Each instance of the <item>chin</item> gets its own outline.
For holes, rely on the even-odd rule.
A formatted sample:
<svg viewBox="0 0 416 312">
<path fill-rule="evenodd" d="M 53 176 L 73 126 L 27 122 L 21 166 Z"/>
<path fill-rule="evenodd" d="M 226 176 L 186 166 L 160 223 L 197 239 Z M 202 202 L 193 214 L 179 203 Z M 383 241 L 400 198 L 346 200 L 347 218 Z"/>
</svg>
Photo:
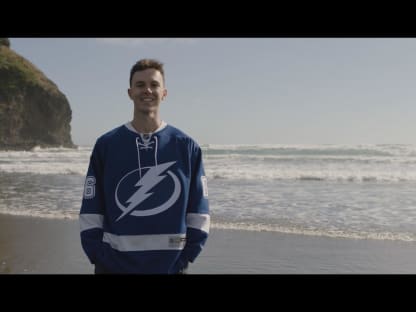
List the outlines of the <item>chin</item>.
<svg viewBox="0 0 416 312">
<path fill-rule="evenodd" d="M 146 108 L 142 109 L 144 108 L 138 110 L 140 113 L 148 115 L 148 114 L 152 114 L 157 113 L 158 110 L 157 107 L 154 107 L 150 108 Z"/>
</svg>

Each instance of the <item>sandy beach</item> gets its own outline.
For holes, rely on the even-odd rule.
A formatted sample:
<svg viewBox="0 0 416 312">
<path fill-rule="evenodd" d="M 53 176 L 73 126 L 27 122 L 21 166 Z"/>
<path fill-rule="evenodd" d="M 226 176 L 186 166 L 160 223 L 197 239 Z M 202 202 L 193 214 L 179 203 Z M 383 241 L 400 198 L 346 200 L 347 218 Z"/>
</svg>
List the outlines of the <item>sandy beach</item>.
<svg viewBox="0 0 416 312">
<path fill-rule="evenodd" d="M 234 230 L 225 230 L 212 228 L 208 243 L 198 259 L 190 267 L 189 274 L 412 274 L 416 272 L 416 242 L 393 241 L 344 239 L 269 232 L 258 232 Z M 46 219 L 5 215 L 0 215 L 0 273 L 5 274 L 92 274 L 94 268 L 89 263 L 80 246 L 78 224 L 77 220 L 68 220 Z"/>
</svg>

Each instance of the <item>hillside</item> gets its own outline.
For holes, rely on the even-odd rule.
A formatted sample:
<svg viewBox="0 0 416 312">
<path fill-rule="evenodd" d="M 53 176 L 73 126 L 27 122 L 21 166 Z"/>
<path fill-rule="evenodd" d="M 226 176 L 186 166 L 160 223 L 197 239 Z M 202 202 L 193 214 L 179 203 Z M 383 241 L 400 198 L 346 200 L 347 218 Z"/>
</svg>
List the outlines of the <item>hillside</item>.
<svg viewBox="0 0 416 312">
<path fill-rule="evenodd" d="M 9 39 L 0 37 L 0 149 L 28 150 L 35 146 L 48 147 L 75 147 L 72 141 L 70 133 L 71 129 L 70 124 L 72 117 L 72 110 L 66 97 L 51 80 L 46 77 L 37 67 L 11 49 Z"/>
</svg>

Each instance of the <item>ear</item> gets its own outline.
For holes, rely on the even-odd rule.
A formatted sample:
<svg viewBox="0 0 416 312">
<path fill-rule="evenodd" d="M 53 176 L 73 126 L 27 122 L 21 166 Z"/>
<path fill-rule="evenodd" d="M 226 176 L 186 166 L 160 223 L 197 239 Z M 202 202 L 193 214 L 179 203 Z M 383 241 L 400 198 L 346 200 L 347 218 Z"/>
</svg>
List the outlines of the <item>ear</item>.
<svg viewBox="0 0 416 312">
<path fill-rule="evenodd" d="M 131 89 L 129 88 L 128 87 L 127 91 L 129 98 L 133 100 L 132 96 L 131 95 Z"/>
<path fill-rule="evenodd" d="M 162 96 L 162 100 L 164 100 L 166 98 L 167 94 L 167 89 L 164 89 Z"/>
</svg>

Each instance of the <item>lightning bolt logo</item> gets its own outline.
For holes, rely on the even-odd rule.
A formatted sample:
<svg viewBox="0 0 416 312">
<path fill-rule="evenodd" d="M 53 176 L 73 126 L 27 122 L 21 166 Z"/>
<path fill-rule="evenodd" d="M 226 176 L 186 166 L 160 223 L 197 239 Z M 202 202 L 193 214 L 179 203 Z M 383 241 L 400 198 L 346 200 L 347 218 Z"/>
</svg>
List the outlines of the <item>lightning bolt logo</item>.
<svg viewBox="0 0 416 312">
<path fill-rule="evenodd" d="M 117 197 L 117 193 L 119 185 L 126 177 L 141 169 L 137 169 L 130 172 L 122 178 L 117 186 L 115 196 L 117 205 L 123 212 L 116 220 L 116 222 L 128 214 L 132 212 L 132 215 L 141 216 L 153 215 L 154 214 L 159 213 L 167 209 L 176 201 L 180 194 L 180 184 L 178 178 L 174 174 L 169 171 L 167 173 L 172 177 L 175 186 L 174 191 L 169 200 L 160 206 L 155 208 L 141 211 L 137 211 L 134 215 L 133 209 L 153 194 L 153 192 L 147 192 L 167 177 L 167 175 L 160 175 L 175 163 L 177 161 L 169 162 L 152 167 L 150 167 L 143 177 L 134 185 L 140 188 L 125 202 L 130 204 L 126 207 L 121 204 Z"/>
</svg>

